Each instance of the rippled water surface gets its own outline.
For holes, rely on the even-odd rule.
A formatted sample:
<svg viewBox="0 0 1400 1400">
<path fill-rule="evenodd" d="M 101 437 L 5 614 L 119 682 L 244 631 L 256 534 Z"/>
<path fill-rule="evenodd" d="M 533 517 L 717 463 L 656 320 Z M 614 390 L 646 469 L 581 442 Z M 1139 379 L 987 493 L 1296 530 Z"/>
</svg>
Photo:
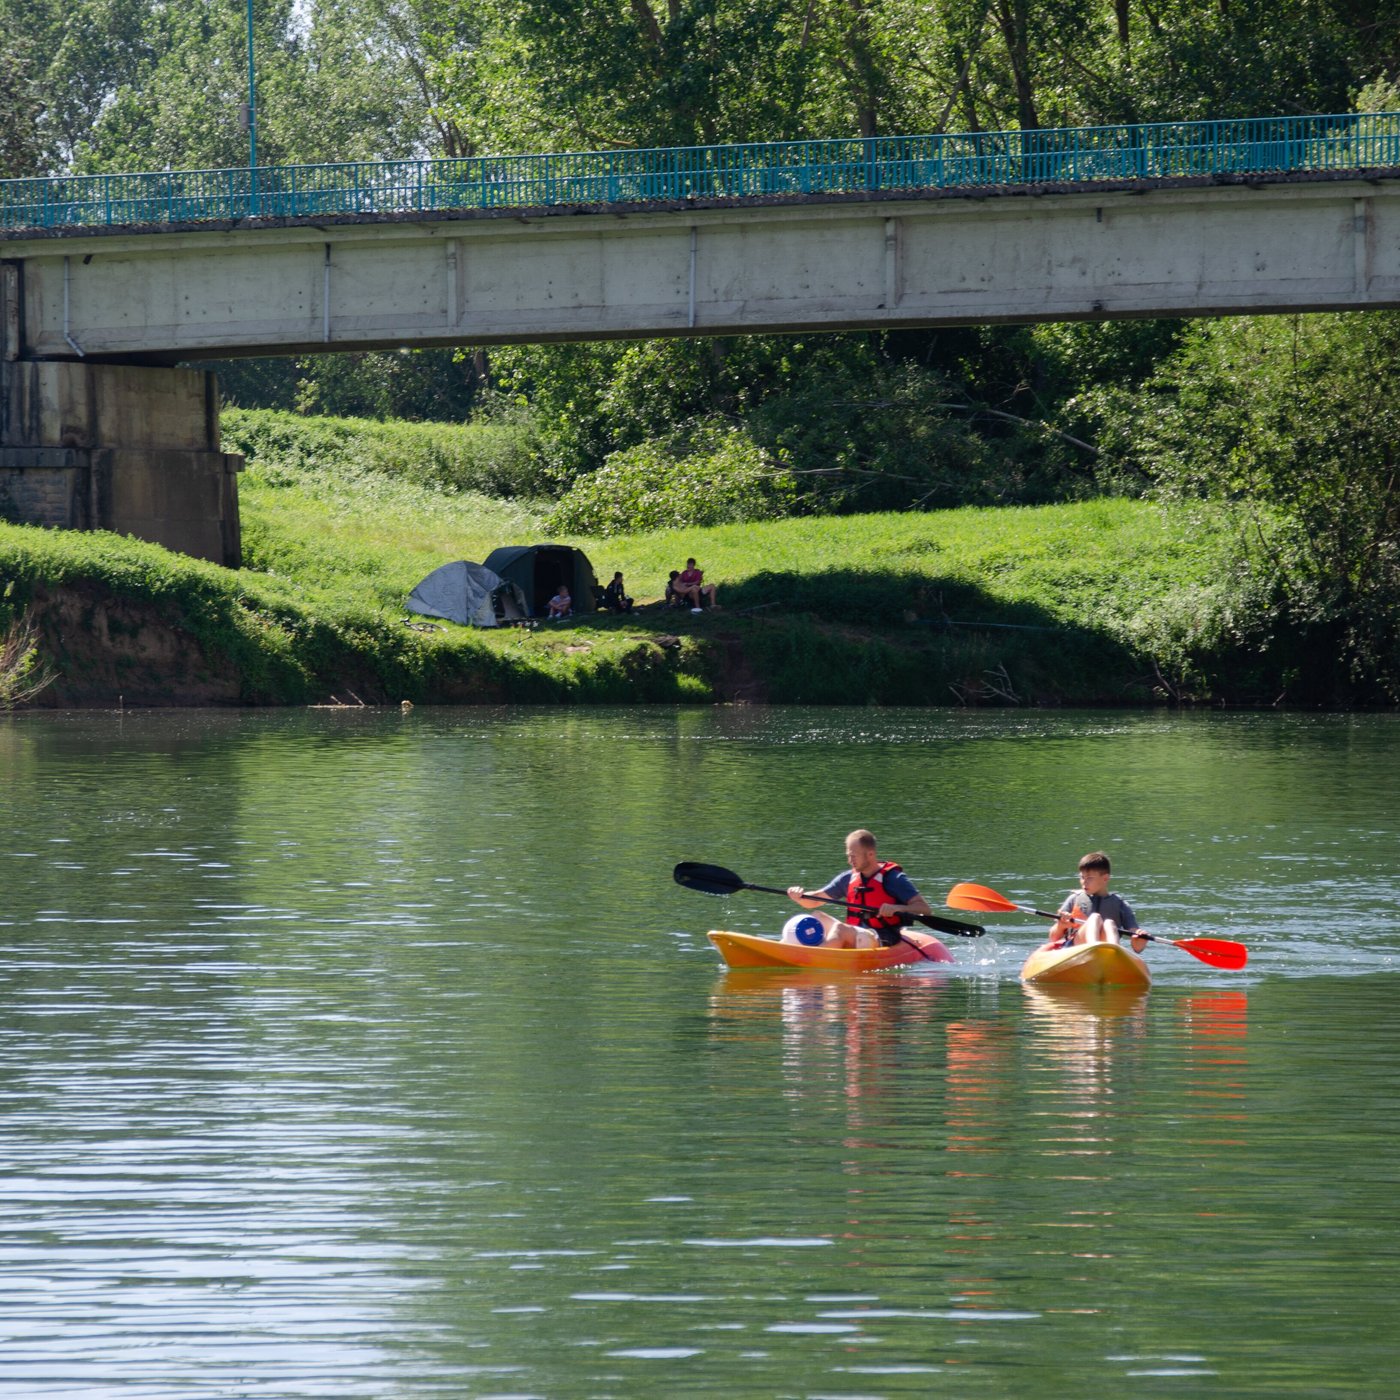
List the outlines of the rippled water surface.
<svg viewBox="0 0 1400 1400">
<path fill-rule="evenodd" d="M 1400 1253 L 1400 724 L 1392 717 L 997 715 L 902 711 L 421 711 L 0 716 L 0 1394 L 29 1397 L 405 1397 L 1394 1395 L 1400 1355 L 1393 1304 Z M 867 824 L 937 904 L 952 881 L 976 879 L 1041 908 L 1064 895 L 1083 850 L 1103 846 L 1144 922 L 1170 937 L 1210 930 L 1250 945 L 1248 971 L 1226 973 L 1159 945 L 1149 994 L 1069 998 L 1023 989 L 1016 972 L 1041 926 L 1021 916 L 988 916 L 989 938 L 955 943 L 956 964 L 863 978 L 722 971 L 704 930 L 775 931 L 792 907 L 766 894 L 707 899 L 669 881 L 677 860 L 716 861 L 758 884 L 818 883 L 840 869 L 842 836 Z"/>
</svg>

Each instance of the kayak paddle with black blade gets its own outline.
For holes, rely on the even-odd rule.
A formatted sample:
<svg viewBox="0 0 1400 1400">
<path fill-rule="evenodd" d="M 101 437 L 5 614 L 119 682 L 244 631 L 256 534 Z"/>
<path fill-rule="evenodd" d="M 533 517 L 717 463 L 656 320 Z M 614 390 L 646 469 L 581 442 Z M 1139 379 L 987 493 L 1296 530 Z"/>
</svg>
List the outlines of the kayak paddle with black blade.
<svg viewBox="0 0 1400 1400">
<path fill-rule="evenodd" d="M 745 881 L 737 873 L 722 867 L 700 863 L 683 862 L 674 866 L 673 877 L 677 884 L 709 894 L 726 895 L 744 890 L 787 895 L 787 889 L 753 884 Z M 986 932 L 984 927 L 938 916 L 910 914 L 909 918 L 937 932 L 964 937 L 980 937 Z M 825 903 L 845 906 L 845 901 L 809 893 L 808 898 Z"/>
<path fill-rule="evenodd" d="M 1235 970 L 1245 967 L 1248 955 L 1247 947 L 1239 942 L 1211 937 L 1195 937 L 1177 940 L 1135 931 L 1133 935 L 1151 942 L 1165 942 L 1182 949 L 1198 959 L 1213 966 Z M 987 887 L 971 883 L 959 883 L 949 891 L 946 901 L 948 907 L 985 912 L 1022 912 L 1053 920 L 1060 916 L 1015 902 Z"/>
</svg>

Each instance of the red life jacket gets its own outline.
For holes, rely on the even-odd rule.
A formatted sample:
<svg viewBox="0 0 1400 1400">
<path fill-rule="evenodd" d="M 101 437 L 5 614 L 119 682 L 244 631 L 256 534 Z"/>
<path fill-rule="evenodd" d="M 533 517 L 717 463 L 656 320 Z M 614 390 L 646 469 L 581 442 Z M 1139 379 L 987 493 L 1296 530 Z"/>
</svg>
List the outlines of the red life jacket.
<svg viewBox="0 0 1400 1400">
<path fill-rule="evenodd" d="M 901 902 L 885 889 L 884 877 L 891 873 L 904 873 L 897 863 L 885 861 L 880 863 L 871 876 L 865 877 L 853 872 L 846 895 L 847 911 L 846 921 L 856 926 L 871 929 L 878 934 L 882 943 L 897 943 L 897 931 L 911 922 L 908 916 L 898 915 L 885 919 L 879 918 L 875 912 L 884 904 Z"/>
</svg>

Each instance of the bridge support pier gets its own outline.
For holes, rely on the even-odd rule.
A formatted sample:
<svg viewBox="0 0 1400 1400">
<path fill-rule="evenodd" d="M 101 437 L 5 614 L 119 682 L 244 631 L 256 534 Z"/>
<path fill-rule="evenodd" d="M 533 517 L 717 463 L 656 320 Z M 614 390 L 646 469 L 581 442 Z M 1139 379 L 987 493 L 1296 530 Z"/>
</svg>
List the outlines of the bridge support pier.
<svg viewBox="0 0 1400 1400">
<path fill-rule="evenodd" d="M 220 451 L 218 386 L 214 374 L 202 371 L 77 361 L 13 360 L 0 360 L 0 518 L 18 523 L 124 533 L 233 568 L 242 563 L 236 479 L 244 458 Z"/>
</svg>

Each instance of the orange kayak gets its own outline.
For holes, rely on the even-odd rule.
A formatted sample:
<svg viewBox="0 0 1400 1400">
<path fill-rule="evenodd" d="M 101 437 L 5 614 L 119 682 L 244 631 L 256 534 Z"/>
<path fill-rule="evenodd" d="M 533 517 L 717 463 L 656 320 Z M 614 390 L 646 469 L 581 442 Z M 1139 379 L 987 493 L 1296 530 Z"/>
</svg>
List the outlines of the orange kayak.
<svg viewBox="0 0 1400 1400">
<path fill-rule="evenodd" d="M 1021 971 L 1022 981 L 1038 985 L 1080 985 L 1146 988 L 1152 979 L 1145 961 L 1126 947 L 1111 942 L 1097 942 L 1054 949 L 1038 948 L 1029 955 Z"/>
<path fill-rule="evenodd" d="M 725 931 L 709 931 L 708 936 L 728 966 L 739 968 L 802 968 L 859 973 L 892 968 L 923 962 L 952 963 L 952 955 L 941 941 L 928 933 L 905 930 L 901 942 L 891 946 L 850 949 L 822 945 L 811 946 Z"/>
</svg>

